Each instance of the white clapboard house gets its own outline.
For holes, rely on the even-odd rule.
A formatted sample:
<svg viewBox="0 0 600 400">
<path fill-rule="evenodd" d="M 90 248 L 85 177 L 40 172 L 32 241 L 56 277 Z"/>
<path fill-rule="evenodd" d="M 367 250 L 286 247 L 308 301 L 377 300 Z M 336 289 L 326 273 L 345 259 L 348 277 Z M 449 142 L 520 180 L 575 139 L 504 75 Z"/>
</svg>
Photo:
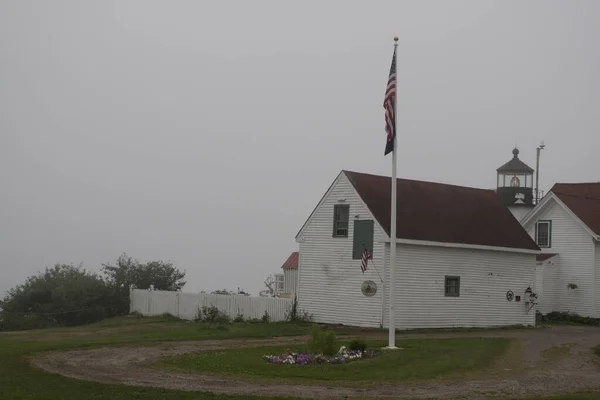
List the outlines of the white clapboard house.
<svg viewBox="0 0 600 400">
<path fill-rule="evenodd" d="M 541 251 L 494 191 L 435 183 L 398 179 L 396 281 L 396 328 L 401 329 L 452 327 L 485 327 L 535 324 L 535 303 L 529 293 L 534 288 L 536 256 Z M 390 203 L 391 181 L 389 177 L 341 171 L 295 237 L 299 245 L 298 296 L 299 308 L 313 314 L 315 321 L 369 327 L 388 326 Z M 365 273 L 361 271 L 361 256 L 366 246 L 372 258 Z"/>
<path fill-rule="evenodd" d="M 544 314 L 553 311 L 570 312 L 589 317 L 600 318 L 600 183 L 558 184 L 554 185 L 550 191 L 530 213 L 521 221 L 524 227 L 543 252 L 538 258 L 536 290 L 538 294 L 540 311 Z"/>
<path fill-rule="evenodd" d="M 292 252 L 281 267 L 284 273 L 275 274 L 276 287 L 276 291 L 279 297 L 293 297 L 297 291 L 298 278 L 297 280 L 298 272 L 298 266 L 299 252 Z"/>
</svg>

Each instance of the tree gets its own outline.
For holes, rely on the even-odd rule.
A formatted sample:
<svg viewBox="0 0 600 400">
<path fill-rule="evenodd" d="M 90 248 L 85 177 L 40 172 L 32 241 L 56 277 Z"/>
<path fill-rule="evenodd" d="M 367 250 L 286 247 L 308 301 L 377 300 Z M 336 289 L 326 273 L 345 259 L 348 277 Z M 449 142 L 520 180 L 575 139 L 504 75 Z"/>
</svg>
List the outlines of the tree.
<svg viewBox="0 0 600 400">
<path fill-rule="evenodd" d="M 55 266 L 28 278 L 25 283 L 10 289 L 4 299 L 0 301 L 1 314 L 0 330 L 32 329 L 50 326 L 69 326 L 94 322 L 102 319 L 110 315 L 110 310 L 106 307 L 110 302 L 110 294 L 102 278 L 96 274 L 87 271 L 80 266 L 76 267 L 72 265 L 56 264 Z"/>
<path fill-rule="evenodd" d="M 250 293 L 244 291 L 243 288 L 241 290 L 238 286 L 237 292 L 233 290 L 223 289 L 212 290 L 211 294 L 228 295 L 241 295 L 250 296 Z M 200 292 L 203 293 L 207 293 L 204 291 Z"/>
<path fill-rule="evenodd" d="M 264 280 L 265 288 L 259 294 L 259 296 L 264 297 L 276 297 L 276 282 L 273 276 L 274 275 L 270 275 Z"/>
<path fill-rule="evenodd" d="M 145 289 L 152 285 L 155 290 L 175 291 L 179 291 L 182 289 L 186 282 L 184 281 L 185 273 L 180 271 L 169 262 L 157 261 L 152 261 L 145 264 L 141 264 L 136 268 L 133 282 L 132 283 L 136 288 Z"/>
<path fill-rule="evenodd" d="M 135 281 L 136 269 L 139 263 L 124 253 L 117 258 L 116 266 L 109 264 L 102 264 L 102 270 L 107 284 L 111 292 L 111 309 L 113 314 L 126 314 L 129 310 L 129 292 L 132 287 L 132 282 Z"/>
<path fill-rule="evenodd" d="M 174 267 L 173 263 L 160 261 L 153 261 L 143 264 L 124 253 L 118 257 L 115 266 L 108 264 L 103 264 L 102 269 L 105 279 L 113 294 L 112 308 L 116 314 L 123 314 L 129 312 L 129 291 L 132 289 L 147 289 L 151 287 L 155 290 L 178 291 L 182 289 L 186 282 L 184 281 L 185 273 Z"/>
<path fill-rule="evenodd" d="M 231 295 L 236 294 L 235 292 L 227 290 L 228 289 L 219 289 L 211 292 L 211 294 L 226 295 Z"/>
</svg>

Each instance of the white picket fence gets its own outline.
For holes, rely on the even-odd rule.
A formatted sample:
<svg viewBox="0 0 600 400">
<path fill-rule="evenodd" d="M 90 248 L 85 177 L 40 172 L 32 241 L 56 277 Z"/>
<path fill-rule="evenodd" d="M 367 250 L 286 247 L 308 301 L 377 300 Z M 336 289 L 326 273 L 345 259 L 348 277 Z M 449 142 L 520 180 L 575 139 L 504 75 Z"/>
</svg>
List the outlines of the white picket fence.
<svg viewBox="0 0 600 400">
<path fill-rule="evenodd" d="M 255 297 L 240 295 L 222 295 L 199 293 L 188 293 L 167 291 L 145 290 L 134 289 L 130 294 L 130 312 L 136 312 L 145 316 L 155 316 L 167 313 L 186 320 L 193 320 L 196 316 L 199 308 L 206 306 L 214 306 L 232 318 L 241 315 L 246 319 L 262 318 L 266 310 L 269 315 L 271 321 L 284 321 L 287 310 L 291 307 L 292 299 Z"/>
</svg>

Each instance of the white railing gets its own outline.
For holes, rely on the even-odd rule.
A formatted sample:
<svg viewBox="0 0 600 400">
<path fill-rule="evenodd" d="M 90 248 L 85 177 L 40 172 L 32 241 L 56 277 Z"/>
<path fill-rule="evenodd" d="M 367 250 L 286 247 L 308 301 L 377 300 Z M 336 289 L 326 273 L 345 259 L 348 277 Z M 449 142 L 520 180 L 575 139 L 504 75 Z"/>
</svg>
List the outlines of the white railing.
<svg viewBox="0 0 600 400">
<path fill-rule="evenodd" d="M 284 321 L 287 310 L 291 307 L 292 299 L 255 297 L 240 295 L 223 295 L 199 293 L 189 293 L 165 291 L 133 289 L 130 293 L 130 312 L 136 312 L 145 316 L 155 316 L 167 313 L 186 320 L 193 320 L 197 315 L 198 310 L 204 306 L 214 306 L 233 319 L 240 314 L 245 319 L 262 318 L 266 311 L 272 321 Z"/>
</svg>

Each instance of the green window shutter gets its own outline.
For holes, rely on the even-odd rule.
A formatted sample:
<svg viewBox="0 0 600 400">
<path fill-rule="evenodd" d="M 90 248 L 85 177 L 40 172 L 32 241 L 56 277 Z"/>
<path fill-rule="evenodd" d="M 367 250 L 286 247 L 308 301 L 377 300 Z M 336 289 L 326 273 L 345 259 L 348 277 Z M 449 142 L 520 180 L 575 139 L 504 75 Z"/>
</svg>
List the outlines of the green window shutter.
<svg viewBox="0 0 600 400">
<path fill-rule="evenodd" d="M 371 256 L 373 252 L 374 220 L 355 220 L 354 223 L 353 246 L 353 259 L 361 259 L 364 250 L 363 243 Z"/>
</svg>

